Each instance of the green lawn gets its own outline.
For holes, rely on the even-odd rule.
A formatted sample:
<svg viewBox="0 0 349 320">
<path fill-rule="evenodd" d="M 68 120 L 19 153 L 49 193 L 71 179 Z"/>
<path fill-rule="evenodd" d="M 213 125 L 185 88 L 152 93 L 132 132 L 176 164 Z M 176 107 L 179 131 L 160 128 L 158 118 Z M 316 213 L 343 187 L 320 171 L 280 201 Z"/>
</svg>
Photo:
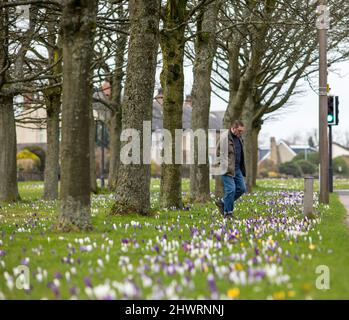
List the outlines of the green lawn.
<svg viewBox="0 0 349 320">
<path fill-rule="evenodd" d="M 93 232 L 60 234 L 51 229 L 55 222 L 57 203 L 40 200 L 43 191 L 42 183 L 20 183 L 20 191 L 23 202 L 11 205 L 0 204 L 0 299 L 88 299 L 129 298 L 160 299 L 181 298 L 260 299 L 349 299 L 349 232 L 344 223 L 345 210 L 334 193 L 329 207 L 315 204 L 319 215 L 317 219 L 307 221 L 302 214 L 302 180 L 260 180 L 255 192 L 241 198 L 236 205 L 236 219 L 226 220 L 221 217 L 213 203 L 206 205 L 191 205 L 184 211 L 171 211 L 159 210 L 157 200 L 159 189 L 159 180 L 152 180 L 152 206 L 155 212 L 150 218 L 136 215 L 110 217 L 108 213 L 113 201 L 112 195 L 105 193 L 92 197 Z M 16 289 L 16 268 L 20 265 L 27 265 L 30 273 L 30 291 Z M 330 274 L 330 290 L 320 290 L 316 288 L 316 268 L 321 265 L 328 266 Z M 183 180 L 183 192 L 188 193 L 188 180 Z"/>
<path fill-rule="evenodd" d="M 278 189 L 280 188 L 286 190 L 302 190 L 304 187 L 304 179 L 296 178 L 292 179 L 263 179 L 257 180 L 257 184 L 259 188 L 260 187 L 270 189 Z M 334 179 L 333 184 L 334 189 L 349 189 L 349 179 Z M 317 179 L 314 179 L 314 190 L 317 191 L 319 190 L 319 184 Z"/>
</svg>

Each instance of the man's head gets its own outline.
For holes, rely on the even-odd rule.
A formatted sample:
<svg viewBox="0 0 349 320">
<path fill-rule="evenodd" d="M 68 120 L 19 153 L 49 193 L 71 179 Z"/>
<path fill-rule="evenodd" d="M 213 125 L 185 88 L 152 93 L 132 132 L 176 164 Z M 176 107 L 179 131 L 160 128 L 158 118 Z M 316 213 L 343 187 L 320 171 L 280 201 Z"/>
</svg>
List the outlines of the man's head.
<svg viewBox="0 0 349 320">
<path fill-rule="evenodd" d="M 235 120 L 232 124 L 231 127 L 231 131 L 235 136 L 240 137 L 241 137 L 245 129 L 243 122 L 239 120 Z"/>
</svg>

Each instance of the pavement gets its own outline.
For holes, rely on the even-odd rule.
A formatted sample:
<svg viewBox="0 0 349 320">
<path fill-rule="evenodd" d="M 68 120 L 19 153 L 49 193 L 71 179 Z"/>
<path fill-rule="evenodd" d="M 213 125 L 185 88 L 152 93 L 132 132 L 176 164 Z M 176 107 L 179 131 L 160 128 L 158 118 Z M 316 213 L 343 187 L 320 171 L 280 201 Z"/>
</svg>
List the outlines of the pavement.
<svg viewBox="0 0 349 320">
<path fill-rule="evenodd" d="M 347 211 L 347 214 L 346 223 L 349 228 L 349 189 L 344 189 L 346 190 L 335 190 L 335 191 L 339 196 L 339 198 L 341 202 L 345 207 Z"/>
</svg>

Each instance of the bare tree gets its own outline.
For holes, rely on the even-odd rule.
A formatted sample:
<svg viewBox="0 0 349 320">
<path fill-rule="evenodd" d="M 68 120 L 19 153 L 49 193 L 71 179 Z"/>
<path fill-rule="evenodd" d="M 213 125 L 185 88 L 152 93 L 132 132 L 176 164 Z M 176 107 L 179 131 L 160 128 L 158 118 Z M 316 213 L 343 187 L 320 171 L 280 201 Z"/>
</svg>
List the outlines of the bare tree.
<svg viewBox="0 0 349 320">
<path fill-rule="evenodd" d="M 223 26 L 231 25 L 232 41 L 225 35 L 220 42 L 220 50 L 217 56 L 220 62 L 224 59 L 229 59 L 229 68 L 218 66 L 215 70 L 218 81 L 213 80 L 219 89 L 230 91 L 230 99 L 225 118 L 226 126 L 228 118 L 243 118 L 246 128 L 245 140 L 247 167 L 247 180 L 248 190 L 252 189 L 256 182 L 258 135 L 266 115 L 270 114 L 287 105 L 291 97 L 300 92 L 297 86 L 300 79 L 308 77 L 317 70 L 317 47 L 315 22 L 316 16 L 314 3 L 294 0 L 292 6 L 287 2 L 266 1 L 264 5 L 239 7 L 242 3 L 231 3 L 226 10 L 226 18 L 223 22 Z M 329 48 L 334 49 L 328 63 L 333 63 L 342 59 L 348 54 L 343 45 L 347 32 L 344 28 L 346 14 L 333 5 L 335 19 L 333 23 L 333 34 L 330 39 Z M 245 77 L 249 79 L 245 84 Z"/>
<path fill-rule="evenodd" d="M 48 79 L 48 88 L 43 90 L 43 93 L 45 102 L 47 119 L 46 118 L 47 141 L 47 147 L 44 180 L 44 199 L 49 200 L 53 200 L 58 199 L 58 187 L 59 165 L 59 137 L 60 123 L 61 97 L 62 89 L 61 85 L 56 86 L 54 85 L 62 82 L 62 46 L 59 25 L 57 27 L 57 20 L 59 21 L 59 16 L 52 8 L 48 8 L 47 11 L 48 15 L 45 19 L 47 26 L 47 35 L 44 42 L 46 46 L 48 54 L 48 65 L 53 65 L 54 67 L 48 72 L 52 77 Z"/>
<path fill-rule="evenodd" d="M 196 139 L 194 145 L 194 163 L 190 169 L 190 196 L 193 201 L 205 202 L 210 199 L 210 178 L 208 152 L 208 139 L 209 119 L 211 99 L 211 79 L 212 65 L 216 50 L 216 33 L 218 12 L 221 1 L 216 0 L 206 7 L 201 7 L 197 21 L 197 25 L 195 47 L 196 51 L 193 69 L 194 79 L 192 91 L 192 128 L 194 132 L 199 129 L 206 133 L 206 164 L 198 164 L 198 142 Z"/>
<path fill-rule="evenodd" d="M 83 0 L 78 2 L 70 0 L 65 0 L 62 17 L 63 41 L 63 57 L 64 61 L 63 70 L 62 134 L 61 153 L 61 209 L 59 217 L 60 229 L 69 231 L 76 228 L 84 230 L 91 229 L 90 216 L 90 172 L 89 127 L 89 109 L 92 99 L 92 90 L 90 71 L 94 41 L 94 33 L 96 26 L 96 0 Z"/>
<path fill-rule="evenodd" d="M 143 131 L 143 125 L 144 121 L 151 121 L 152 111 L 152 103 L 155 80 L 156 60 L 159 42 L 159 16 L 160 2 L 157 0 L 129 0 L 130 22 L 130 38 L 128 56 L 128 62 L 126 74 L 125 92 L 122 110 L 122 129 L 136 129 L 140 134 L 140 142 L 144 139 L 148 141 L 147 133 Z M 136 212 L 142 214 L 148 214 L 150 210 L 150 164 L 144 164 L 144 155 L 150 158 L 150 148 L 143 149 L 143 144 L 140 144 L 140 150 L 132 150 L 132 153 L 139 153 L 143 158 L 140 164 L 133 163 L 127 164 L 121 163 L 119 167 L 118 178 L 118 182 L 116 188 L 116 201 L 112 209 L 112 214 L 126 214 L 132 212 Z M 124 142 L 122 145 L 124 147 L 128 144 Z"/>
<path fill-rule="evenodd" d="M 16 138 L 15 123 L 13 107 L 13 95 L 5 95 L 0 90 L 0 177 L 0 201 L 15 201 L 19 199 L 18 186 L 17 188 L 16 144 Z M 0 8 L 0 41 L 1 45 L 0 50 L 0 88 L 3 88 L 9 79 L 8 71 L 10 66 L 9 53 L 9 24 L 10 26 L 9 8 Z"/>
<path fill-rule="evenodd" d="M 176 160 L 175 130 L 182 128 L 183 99 L 184 91 L 184 81 L 183 66 L 185 42 L 185 29 L 187 17 L 187 0 L 168 0 L 164 6 L 162 14 L 163 28 L 161 31 L 160 41 L 163 59 L 163 66 L 161 74 L 161 83 L 163 90 L 164 101 L 163 106 L 163 127 L 171 133 L 172 139 L 171 152 L 172 160 L 170 164 L 163 163 L 161 172 L 160 199 L 162 206 L 167 207 L 182 207 L 181 180 L 181 165 Z"/>
</svg>

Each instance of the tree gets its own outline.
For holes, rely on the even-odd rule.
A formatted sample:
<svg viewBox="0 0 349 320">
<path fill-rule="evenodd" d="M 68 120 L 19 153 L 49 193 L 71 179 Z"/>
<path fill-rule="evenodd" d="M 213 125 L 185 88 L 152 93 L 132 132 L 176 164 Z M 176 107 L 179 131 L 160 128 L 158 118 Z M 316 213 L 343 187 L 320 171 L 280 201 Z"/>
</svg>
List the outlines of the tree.
<svg viewBox="0 0 349 320">
<path fill-rule="evenodd" d="M 256 182 L 258 135 L 266 116 L 287 105 L 291 97 L 298 93 L 297 86 L 300 79 L 307 78 L 318 70 L 318 62 L 315 20 L 316 18 L 315 3 L 294 0 L 292 3 L 280 1 L 266 1 L 262 4 L 257 2 L 233 2 L 228 6 L 227 17 L 223 25 L 233 24 L 231 32 L 220 40 L 219 62 L 222 62 L 222 54 L 225 60 L 229 60 L 228 69 L 223 62 L 214 69 L 220 81 L 213 81 L 219 88 L 230 92 L 229 104 L 225 116 L 225 125 L 228 120 L 242 117 L 246 127 L 245 139 L 246 153 L 247 184 L 249 191 L 255 186 Z M 345 48 L 347 33 L 344 28 L 347 15 L 337 5 L 332 7 L 335 18 L 331 26 L 333 34 L 330 38 L 329 49 L 333 50 L 330 56 L 329 63 L 334 63 L 345 58 L 348 54 Z M 344 50 L 337 50 L 339 46 Z"/>
<path fill-rule="evenodd" d="M 348 157 L 345 157 L 341 156 L 333 159 L 333 169 L 335 174 L 343 176 L 348 176 L 349 172 Z"/>
<path fill-rule="evenodd" d="M 205 202 L 210 199 L 210 179 L 208 153 L 208 140 L 209 118 L 211 95 L 211 81 L 212 65 L 216 50 L 216 31 L 218 12 L 221 1 L 214 1 L 206 7 L 202 7 L 199 11 L 199 16 L 197 20 L 197 26 L 195 47 L 196 52 L 193 70 L 194 80 L 192 91 L 192 115 L 191 126 L 193 131 L 200 130 L 204 130 L 206 137 L 206 164 L 198 164 L 198 142 L 196 139 L 192 148 L 194 148 L 194 163 L 190 168 L 190 196 L 193 201 Z"/>
<path fill-rule="evenodd" d="M 163 66 L 160 78 L 163 91 L 164 100 L 163 107 L 163 128 L 168 130 L 171 134 L 172 139 L 171 146 L 171 163 L 163 163 L 162 168 L 160 188 L 160 202 L 163 207 L 173 207 L 182 208 L 181 179 L 181 165 L 176 160 L 175 129 L 182 129 L 183 98 L 184 92 L 184 81 L 183 66 L 185 42 L 185 30 L 187 15 L 187 0 L 168 0 L 163 10 L 162 14 L 163 28 L 160 35 L 160 42 L 163 59 Z M 180 140 L 178 149 L 182 149 Z"/>
<path fill-rule="evenodd" d="M 59 217 L 59 227 L 63 230 L 79 229 L 86 230 L 91 229 L 90 216 L 90 161 L 89 138 L 89 125 L 90 116 L 89 109 L 92 97 L 92 87 L 90 77 L 90 70 L 94 41 L 94 34 L 96 26 L 96 0 L 82 0 L 78 2 L 70 0 L 65 0 L 63 8 L 62 20 L 63 40 L 63 88 L 62 113 L 61 174 L 61 209 Z"/>
<path fill-rule="evenodd" d="M 315 146 L 315 144 L 312 136 L 311 135 L 308 139 L 308 143 L 309 147 L 310 147 L 314 148 Z"/>
<path fill-rule="evenodd" d="M 9 8 L 1 8 L 0 9 L 0 91 L 0 178 L 0 201 L 10 202 L 19 200 L 19 196 L 17 182 L 16 149 L 16 134 L 14 113 L 13 106 L 13 94 L 6 94 L 3 89 L 8 83 L 10 77 L 9 70 L 11 66 L 11 62 L 9 56 L 9 33 L 10 23 Z"/>
<path fill-rule="evenodd" d="M 143 125 L 144 121 L 151 121 L 152 113 L 152 104 L 155 81 L 156 61 L 159 42 L 159 16 L 160 2 L 157 0 L 129 0 L 130 23 L 130 35 L 128 57 L 128 63 L 126 73 L 126 77 L 125 92 L 122 109 L 122 131 L 129 129 L 137 130 L 142 143 L 144 138 L 149 143 L 147 132 L 143 132 Z M 145 158 L 150 159 L 150 151 L 149 144 L 144 150 L 141 142 L 139 151 L 132 149 L 132 156 L 143 155 L 143 161 L 138 157 L 139 163 L 132 162 L 128 164 L 122 162 L 119 167 L 118 177 L 118 181 L 115 192 L 116 196 L 116 200 L 112 209 L 112 214 L 126 214 L 132 212 L 136 212 L 142 214 L 148 214 L 150 211 L 150 164 L 145 163 Z M 125 140 L 122 144 L 122 152 L 127 149 L 128 144 Z"/>
<path fill-rule="evenodd" d="M 307 160 L 305 160 L 301 159 L 303 160 L 292 161 L 299 166 L 303 175 L 311 175 L 316 173 L 317 171 L 317 166 L 311 162 Z"/>
<path fill-rule="evenodd" d="M 125 55 L 128 37 L 126 33 L 119 33 L 116 41 L 115 64 L 115 70 L 111 77 L 110 83 L 111 85 L 111 116 L 108 125 L 110 136 L 110 160 L 108 182 L 108 186 L 110 190 L 115 190 L 117 183 L 117 176 L 120 163 L 120 153 L 121 119 L 122 113 L 121 109 L 122 105 L 122 93 L 124 78 Z M 126 14 L 125 10 L 122 4 L 119 4 L 117 8 L 117 13 L 119 18 L 125 18 Z"/>
<path fill-rule="evenodd" d="M 290 161 L 290 162 L 283 163 L 279 165 L 279 172 L 283 174 L 290 175 L 294 177 L 301 177 L 302 173 L 301 169 L 297 163 L 297 162 Z"/>
<path fill-rule="evenodd" d="M 43 90 L 43 92 L 46 108 L 47 151 L 44 178 L 44 200 L 53 200 L 58 199 L 58 187 L 59 165 L 59 136 L 60 122 L 61 100 L 62 89 L 61 85 L 55 86 L 57 84 L 61 83 L 62 65 L 62 48 L 61 37 L 59 34 L 59 29 L 57 27 L 57 20 L 59 17 L 52 8 L 48 8 L 47 11 L 48 16 L 46 25 L 47 29 L 47 36 L 43 42 L 46 46 L 48 54 L 47 66 L 53 65 L 53 68 L 48 72 L 51 76 L 48 81 L 49 87 Z"/>
</svg>

